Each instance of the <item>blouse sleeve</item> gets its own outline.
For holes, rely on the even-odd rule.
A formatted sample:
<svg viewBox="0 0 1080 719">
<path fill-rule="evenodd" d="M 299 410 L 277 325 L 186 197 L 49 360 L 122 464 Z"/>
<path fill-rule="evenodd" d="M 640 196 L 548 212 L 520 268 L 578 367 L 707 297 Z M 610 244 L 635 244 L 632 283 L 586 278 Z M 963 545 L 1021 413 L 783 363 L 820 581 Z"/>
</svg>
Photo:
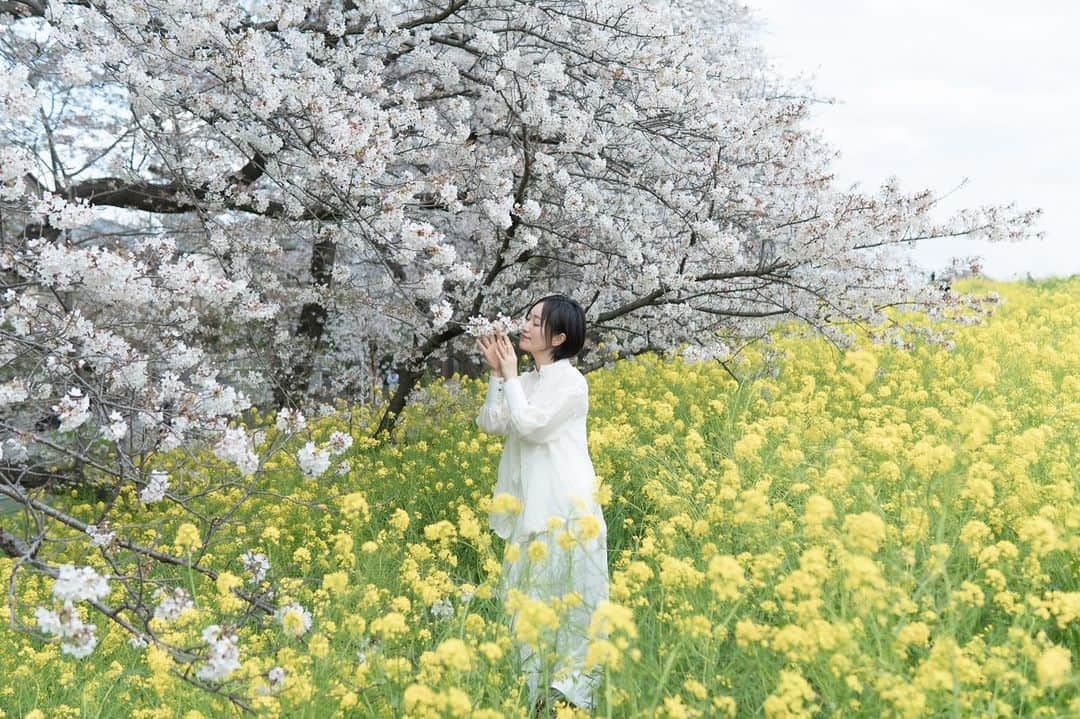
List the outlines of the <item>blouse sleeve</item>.
<svg viewBox="0 0 1080 719">
<path fill-rule="evenodd" d="M 505 382 L 504 378 L 492 375 L 489 384 L 485 401 L 476 419 L 476 424 L 485 432 L 491 434 L 506 435 L 508 431 L 508 412 L 505 400 L 504 386 Z"/>
<path fill-rule="evenodd" d="M 534 393 L 534 402 L 530 403 L 525 396 L 518 377 L 511 377 L 504 382 L 506 401 L 509 411 L 509 421 L 517 432 L 526 440 L 537 443 L 545 442 L 553 438 L 568 420 L 578 414 L 586 415 L 588 404 L 588 387 L 586 382 L 575 383 L 567 387 L 556 388 L 539 396 Z"/>
</svg>

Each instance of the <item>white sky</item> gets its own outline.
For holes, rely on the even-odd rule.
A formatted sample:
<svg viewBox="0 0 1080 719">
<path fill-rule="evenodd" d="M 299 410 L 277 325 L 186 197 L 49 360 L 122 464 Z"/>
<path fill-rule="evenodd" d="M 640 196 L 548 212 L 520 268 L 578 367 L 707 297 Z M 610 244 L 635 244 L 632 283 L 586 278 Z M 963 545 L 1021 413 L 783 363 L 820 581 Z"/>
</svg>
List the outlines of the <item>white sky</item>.
<svg viewBox="0 0 1080 719">
<path fill-rule="evenodd" d="M 1046 233 L 1042 242 L 994 243 L 957 238 L 927 241 L 916 251 L 916 259 L 929 269 L 946 266 L 952 256 L 982 255 L 984 274 L 999 278 L 1080 274 L 1080 41 L 1080 3 L 1052 0 L 1013 1 L 979 0 L 749 0 L 748 4 L 765 24 L 758 40 L 783 75 L 808 75 L 817 97 L 837 99 L 836 105 L 815 104 L 811 122 L 841 154 L 833 168 L 842 186 L 857 182 L 869 192 L 895 174 L 906 192 L 929 188 L 942 195 L 968 177 L 969 183 L 940 204 L 947 209 L 1016 203 L 1019 208 L 1043 208 L 1038 228 Z"/>
</svg>

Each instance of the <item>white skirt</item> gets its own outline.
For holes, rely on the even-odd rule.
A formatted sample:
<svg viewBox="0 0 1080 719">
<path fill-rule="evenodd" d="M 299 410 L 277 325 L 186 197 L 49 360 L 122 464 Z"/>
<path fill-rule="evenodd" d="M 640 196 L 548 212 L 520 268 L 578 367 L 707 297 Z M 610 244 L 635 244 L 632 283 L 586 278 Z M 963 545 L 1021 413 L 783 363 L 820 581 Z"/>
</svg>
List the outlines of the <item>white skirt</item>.
<svg viewBox="0 0 1080 719">
<path fill-rule="evenodd" d="M 541 690 L 550 687 L 559 691 L 572 703 L 584 709 L 595 707 L 595 692 L 601 678 L 599 667 L 586 667 L 585 660 L 589 642 L 588 629 L 593 609 L 609 597 L 606 537 L 606 528 L 594 539 L 575 543 L 567 550 L 561 546 L 557 538 L 563 529 L 553 531 L 533 532 L 516 539 L 520 552 L 514 561 L 504 560 L 500 597 L 505 603 L 515 589 L 531 599 L 549 603 L 576 592 L 581 602 L 560 611 L 558 629 L 544 628 L 537 637 L 536 646 L 519 640 L 519 651 L 529 690 L 529 707 L 534 704 Z M 545 546 L 547 555 L 537 561 L 530 558 L 530 545 L 537 540 Z M 510 633 L 517 634 L 521 609 L 510 610 Z"/>
</svg>

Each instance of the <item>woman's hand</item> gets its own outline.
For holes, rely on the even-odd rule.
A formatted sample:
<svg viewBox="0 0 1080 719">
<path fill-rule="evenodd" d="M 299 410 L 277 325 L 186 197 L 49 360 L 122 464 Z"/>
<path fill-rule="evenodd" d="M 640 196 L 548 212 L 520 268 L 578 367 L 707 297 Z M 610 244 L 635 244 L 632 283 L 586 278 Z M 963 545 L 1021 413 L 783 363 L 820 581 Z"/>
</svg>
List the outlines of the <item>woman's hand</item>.
<svg viewBox="0 0 1080 719">
<path fill-rule="evenodd" d="M 497 348 L 497 337 L 493 334 L 488 334 L 477 338 L 477 343 L 487 363 L 491 369 L 494 376 L 501 377 L 502 375 Z"/>
<path fill-rule="evenodd" d="M 518 359 L 516 352 L 509 338 L 501 332 L 497 332 L 495 343 L 499 365 L 503 377 L 508 379 L 512 377 L 516 377 L 518 373 L 517 369 Z"/>
</svg>

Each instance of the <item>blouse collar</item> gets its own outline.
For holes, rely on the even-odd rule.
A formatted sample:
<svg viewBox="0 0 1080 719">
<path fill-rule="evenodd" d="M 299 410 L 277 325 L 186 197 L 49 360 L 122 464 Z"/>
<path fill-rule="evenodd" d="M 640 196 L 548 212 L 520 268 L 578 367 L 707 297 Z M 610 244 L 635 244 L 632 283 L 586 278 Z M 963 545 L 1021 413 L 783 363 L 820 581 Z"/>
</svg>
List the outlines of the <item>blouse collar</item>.
<svg viewBox="0 0 1080 719">
<path fill-rule="evenodd" d="M 541 365 L 537 367 L 539 373 L 543 374 L 548 372 L 557 366 L 565 365 L 569 364 L 569 358 L 563 358 L 550 363 L 545 365 Z"/>
</svg>

